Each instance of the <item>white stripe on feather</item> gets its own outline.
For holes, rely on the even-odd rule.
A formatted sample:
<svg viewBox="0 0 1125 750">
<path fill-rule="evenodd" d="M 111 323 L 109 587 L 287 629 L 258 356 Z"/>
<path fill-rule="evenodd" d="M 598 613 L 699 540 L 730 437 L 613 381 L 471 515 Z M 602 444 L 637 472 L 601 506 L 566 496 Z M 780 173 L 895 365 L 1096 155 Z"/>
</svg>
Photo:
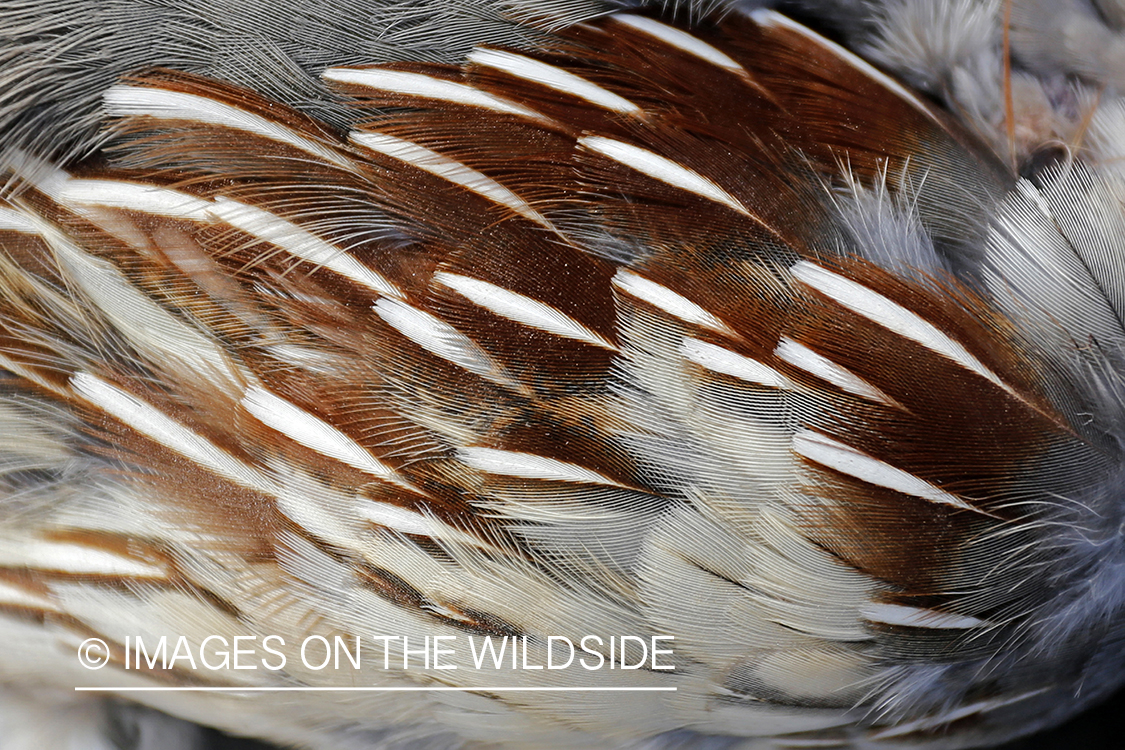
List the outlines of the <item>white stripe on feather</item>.
<svg viewBox="0 0 1125 750">
<path fill-rule="evenodd" d="M 366 501 L 359 504 L 357 510 L 362 517 L 376 524 L 408 534 L 430 536 L 434 535 L 436 525 L 434 520 L 414 511 L 398 506 L 382 502 L 372 501 Z"/>
<path fill-rule="evenodd" d="M 203 96 L 159 88 L 118 84 L 109 88 L 103 95 L 106 111 L 110 116 L 146 116 L 162 119 L 184 120 L 231 128 L 263 137 L 299 149 L 321 160 L 350 171 L 355 171 L 354 165 L 347 159 L 330 148 L 307 138 L 288 127 L 237 107 Z"/>
<path fill-rule="evenodd" d="M 813 375 L 829 382 L 846 391 L 874 401 L 890 404 L 896 403 L 880 390 L 848 370 L 801 344 L 786 337 L 782 337 L 774 353 L 779 358 Z"/>
<path fill-rule="evenodd" d="M 519 78 L 525 79 L 559 92 L 572 95 L 610 111 L 633 115 L 641 114 L 642 110 L 638 105 L 614 93 L 563 69 L 544 62 L 503 50 L 476 48 L 467 57 L 472 63 L 502 71 Z"/>
<path fill-rule="evenodd" d="M 424 536 L 451 541 L 461 544 L 469 543 L 474 546 L 480 546 L 483 542 L 472 535 L 450 526 L 435 518 L 401 506 L 370 500 L 363 500 L 357 506 L 357 512 L 362 518 L 375 524 L 407 534 Z"/>
<path fill-rule="evenodd" d="M 888 603 L 871 603 L 860 608 L 860 614 L 869 621 L 898 626 L 933 629 L 969 629 L 989 625 L 986 621 L 974 617 L 941 612 L 935 610 Z"/>
<path fill-rule="evenodd" d="M 809 430 L 801 430 L 792 437 L 792 445 L 794 452 L 812 461 L 868 483 L 934 502 L 980 513 L 985 513 L 956 496 L 912 474 L 897 468 L 822 434 Z"/>
<path fill-rule="evenodd" d="M 381 295 L 403 297 L 404 293 L 384 276 L 362 264 L 342 249 L 325 241 L 295 224 L 264 210 L 220 196 L 216 198 L 211 210 L 216 217 L 249 234 L 278 247 L 299 259 L 330 270 Z"/>
<path fill-rule="evenodd" d="M 0 580 L 0 607 L 9 606 L 28 608 L 51 612 L 58 612 L 59 610 L 56 604 L 47 597 L 25 588 L 17 586 L 6 581 Z"/>
<path fill-rule="evenodd" d="M 38 230 L 35 224 L 24 215 L 17 211 L 9 209 L 0 206 L 0 231 L 13 231 L 25 234 L 38 234 Z"/>
<path fill-rule="evenodd" d="M 621 141 L 600 136 L 585 136 L 578 139 L 578 144 L 666 184 L 692 193 L 729 207 L 745 216 L 752 216 L 743 204 L 712 181 L 692 170 L 653 152 Z"/>
<path fill-rule="evenodd" d="M 4 167 L 8 169 L 46 195 L 54 197 L 71 177 L 69 173 L 49 162 L 19 149 L 12 149 L 4 154 Z"/>
<path fill-rule="evenodd" d="M 70 385 L 78 395 L 140 433 L 217 474 L 251 490 L 273 494 L 273 489 L 269 481 L 257 471 L 212 442 L 180 424 L 132 394 L 92 374 L 80 372 L 71 377 Z"/>
<path fill-rule="evenodd" d="M 144 578 L 165 578 L 168 572 L 161 566 L 147 563 L 103 549 L 81 544 L 37 539 L 32 539 L 18 543 L 6 542 L 0 552 L 0 567 L 14 566 L 71 575 L 93 575 Z"/>
<path fill-rule="evenodd" d="M 727 325 L 703 308 L 679 294 L 665 287 L 625 269 L 619 269 L 613 279 L 613 285 L 620 290 L 648 303 L 681 320 L 692 324 L 708 328 L 727 335 L 736 335 Z"/>
<path fill-rule="evenodd" d="M 264 347 L 269 354 L 286 363 L 319 375 L 332 375 L 339 372 L 338 360 L 334 356 L 328 355 L 316 348 L 290 344 L 278 344 Z"/>
<path fill-rule="evenodd" d="M 626 14 L 613 16 L 614 20 L 662 41 L 670 46 L 692 55 L 712 64 L 738 74 L 749 75 L 744 67 L 724 53 L 691 34 L 647 17 Z"/>
<path fill-rule="evenodd" d="M 616 347 L 598 334 L 568 315 L 545 303 L 475 278 L 443 271 L 434 274 L 434 280 L 454 290 L 472 302 L 502 317 L 555 335 L 580 341 L 611 350 L 616 351 Z"/>
<path fill-rule="evenodd" d="M 79 204 L 86 205 L 95 205 L 199 222 L 212 221 L 211 202 L 176 190 L 115 180 L 71 179 L 58 194 L 57 199 L 65 205 Z"/>
<path fill-rule="evenodd" d="M 417 73 L 379 68 L 362 69 L 346 68 L 330 68 L 322 73 L 322 79 L 417 97 L 445 101 L 451 103 L 482 108 L 501 113 L 542 120 L 544 116 L 533 110 L 517 103 L 466 84 Z"/>
<path fill-rule="evenodd" d="M 515 387 L 513 381 L 474 341 L 449 324 L 430 314 L 401 301 L 383 298 L 373 308 L 383 321 L 425 350 L 470 372 L 507 387 Z"/>
<path fill-rule="evenodd" d="M 692 338 L 685 338 L 681 346 L 681 354 L 689 360 L 711 371 L 731 376 L 748 382 L 784 390 L 792 390 L 796 387 L 789 379 L 772 368 L 756 360 L 738 354 L 722 347 Z"/>
<path fill-rule="evenodd" d="M 800 261 L 789 269 L 795 278 L 832 299 L 841 305 L 899 335 L 912 340 L 974 372 L 1013 394 L 1014 390 L 962 346 L 938 328 L 915 313 L 862 285 L 808 261 Z"/>
<path fill-rule="evenodd" d="M 259 421 L 311 450 L 383 479 L 396 480 L 397 476 L 393 468 L 383 463 L 357 442 L 338 429 L 305 410 L 261 387 L 249 387 L 240 404 Z"/>
<path fill-rule="evenodd" d="M 457 453 L 458 459 L 470 467 L 496 475 L 525 478 L 578 483 L 589 483 L 619 487 L 623 485 L 593 470 L 574 464 L 534 454 L 481 447 L 465 447 L 459 449 Z"/>
<path fill-rule="evenodd" d="M 848 50 L 781 14 L 765 8 L 759 8 L 750 13 L 751 18 L 759 25 L 768 28 L 784 28 L 794 32 L 828 49 L 853 67 L 881 84 L 933 121 L 944 127 L 930 109 L 916 96 L 896 81 L 861 58 Z"/>
<path fill-rule="evenodd" d="M 353 131 L 350 135 L 351 140 L 364 147 L 416 167 L 466 189 L 505 207 L 526 218 L 548 228 L 552 228 L 549 222 L 518 195 L 482 173 L 446 156 L 415 143 L 385 134 L 359 131 Z"/>
</svg>

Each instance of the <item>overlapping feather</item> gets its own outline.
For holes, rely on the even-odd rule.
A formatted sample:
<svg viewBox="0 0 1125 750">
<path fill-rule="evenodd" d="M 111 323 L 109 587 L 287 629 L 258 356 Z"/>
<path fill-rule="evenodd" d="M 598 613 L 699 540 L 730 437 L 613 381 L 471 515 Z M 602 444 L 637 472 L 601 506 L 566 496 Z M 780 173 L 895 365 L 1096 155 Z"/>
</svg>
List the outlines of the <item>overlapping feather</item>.
<svg viewBox="0 0 1125 750">
<path fill-rule="evenodd" d="M 344 117 L 302 114 L 245 89 L 182 72 L 152 71 L 109 88 L 105 108 L 115 119 L 110 150 L 68 171 L 26 155 L 8 160 L 14 190 L 0 208 L 0 328 L 6 438 L 0 584 L 3 632 L 16 646 L 0 655 L 0 673 L 26 680 L 48 652 L 47 684 L 142 685 L 382 685 L 673 686 L 677 693 L 622 696 L 470 693 L 299 700 L 189 694 L 151 702 L 178 715 L 277 741 L 324 747 L 416 742 L 590 747 L 713 735 L 787 746 L 962 745 L 1034 730 L 1111 688 L 1120 667 L 1121 281 L 1121 185 L 1099 168 L 1067 164 L 1020 181 L 946 115 L 857 58 L 776 14 L 760 13 L 686 31 L 640 16 L 621 16 L 559 34 L 540 52 L 485 45 L 461 68 L 415 65 L 330 69 L 324 77 L 356 111 Z M 72 646 L 90 634 L 283 635 L 481 635 L 578 638 L 590 632 L 675 635 L 675 672 L 435 672 L 376 669 L 286 673 L 78 671 Z"/>
</svg>

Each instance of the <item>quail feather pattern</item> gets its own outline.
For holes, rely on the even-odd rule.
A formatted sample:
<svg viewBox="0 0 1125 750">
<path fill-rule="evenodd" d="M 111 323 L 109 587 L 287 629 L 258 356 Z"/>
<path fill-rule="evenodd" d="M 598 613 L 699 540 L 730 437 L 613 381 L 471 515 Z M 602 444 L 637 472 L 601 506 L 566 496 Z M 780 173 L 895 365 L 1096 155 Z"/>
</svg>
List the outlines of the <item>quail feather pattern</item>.
<svg viewBox="0 0 1125 750">
<path fill-rule="evenodd" d="M 960 748 L 995 744 L 1057 724 L 1118 687 L 1125 658 L 1125 99 L 1125 7 L 1120 0 L 933 0 L 607 5 L 592 0 L 260 6 L 219 0 L 198 5 L 62 2 L 0 6 L 0 403 L 0 748 L 194 748 L 202 735 L 180 719 L 293 748 Z M 402 643 L 326 670 L 310 667 L 298 648 L 308 638 L 488 639 L 522 645 L 525 663 L 544 665 L 551 636 L 577 643 L 594 633 L 606 668 L 539 670 L 476 662 L 466 647 L 445 656 L 457 669 L 402 667 Z M 125 637 L 277 639 L 280 670 L 130 665 Z M 669 637 L 668 668 L 610 669 L 637 660 L 636 647 L 609 653 L 610 636 Z M 85 670 L 75 652 L 90 637 L 109 644 L 106 668 Z M 73 688 L 219 688 L 224 691 L 74 693 Z M 259 692 L 257 688 L 394 688 L 384 692 Z"/>
</svg>

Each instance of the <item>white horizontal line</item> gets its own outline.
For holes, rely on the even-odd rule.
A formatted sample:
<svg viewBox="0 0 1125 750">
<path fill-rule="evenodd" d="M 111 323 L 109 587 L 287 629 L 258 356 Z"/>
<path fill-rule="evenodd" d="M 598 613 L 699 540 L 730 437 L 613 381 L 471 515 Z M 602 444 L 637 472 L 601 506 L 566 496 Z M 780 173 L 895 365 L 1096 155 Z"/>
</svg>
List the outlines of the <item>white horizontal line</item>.
<svg viewBox="0 0 1125 750">
<path fill-rule="evenodd" d="M 407 687 L 235 687 L 74 687 L 75 692 L 287 692 L 412 692 L 435 691 L 458 692 L 624 692 L 632 691 L 649 692 L 676 692 L 678 687 L 487 687 L 412 686 Z"/>
</svg>

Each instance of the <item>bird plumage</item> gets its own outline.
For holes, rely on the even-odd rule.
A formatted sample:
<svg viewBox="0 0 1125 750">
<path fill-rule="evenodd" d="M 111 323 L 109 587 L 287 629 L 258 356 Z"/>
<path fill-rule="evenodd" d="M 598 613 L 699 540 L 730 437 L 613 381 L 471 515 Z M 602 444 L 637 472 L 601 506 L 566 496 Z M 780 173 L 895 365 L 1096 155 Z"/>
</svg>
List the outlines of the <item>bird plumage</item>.
<svg viewBox="0 0 1125 750">
<path fill-rule="evenodd" d="M 1125 183 L 1109 155 L 1124 148 L 1110 99 L 1090 116 L 1094 152 L 1035 162 L 1036 137 L 1012 165 L 1006 147 L 975 136 L 985 119 L 951 115 L 854 54 L 780 14 L 762 10 L 699 18 L 690 26 L 629 13 L 535 33 L 531 48 L 488 36 L 459 63 L 332 61 L 309 107 L 255 80 L 255 90 L 168 64 L 99 87 L 106 128 L 92 157 L 60 164 L 72 141 L 29 153 L 25 115 L 12 115 L 0 224 L 0 351 L 4 517 L 0 527 L 0 630 L 12 646 L 0 653 L 2 679 L 69 690 L 76 685 L 234 687 L 460 687 L 465 693 L 144 694 L 149 706 L 235 732 L 303 747 L 634 746 L 715 741 L 759 747 L 961 747 L 1003 740 L 1056 722 L 1116 687 L 1122 664 L 1122 507 Z M 674 636 L 672 669 L 539 671 L 474 665 L 467 647 L 448 657 L 459 669 L 401 668 L 401 649 L 329 670 L 309 669 L 295 650 L 308 636 L 515 639 L 542 665 L 549 637 L 590 635 Z M 286 669 L 126 668 L 124 636 L 281 636 Z M 111 665 L 95 673 L 80 668 L 73 650 L 89 636 L 110 643 Z M 676 692 L 569 693 L 488 691 L 491 687 L 674 687 Z M 81 144 L 81 116 L 62 129 Z"/>
</svg>

